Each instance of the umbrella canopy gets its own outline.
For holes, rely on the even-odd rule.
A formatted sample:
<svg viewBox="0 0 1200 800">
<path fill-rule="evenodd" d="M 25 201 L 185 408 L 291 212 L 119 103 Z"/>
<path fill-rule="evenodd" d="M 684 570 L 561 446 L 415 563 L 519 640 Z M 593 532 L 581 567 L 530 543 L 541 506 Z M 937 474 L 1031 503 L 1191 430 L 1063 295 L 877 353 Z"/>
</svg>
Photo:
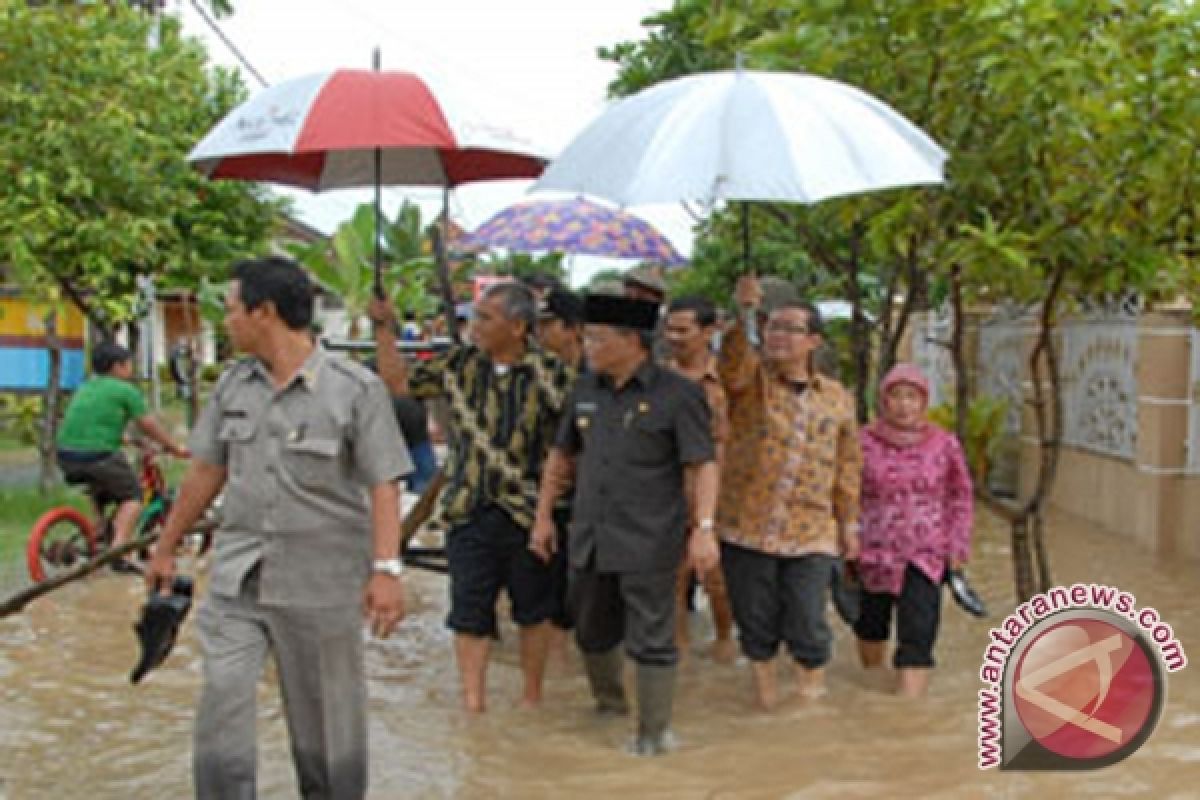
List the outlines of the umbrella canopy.
<svg viewBox="0 0 1200 800">
<path fill-rule="evenodd" d="M 210 177 L 268 181 L 314 190 L 370 186 L 374 184 L 454 187 L 466 182 L 537 177 L 546 160 L 534 145 L 511 131 L 476 119 L 450 88 L 406 72 L 344 69 L 298 77 L 267 88 L 233 110 L 194 147 L 187 160 Z"/>
<path fill-rule="evenodd" d="M 600 205 L 583 197 L 534 200 L 519 203 L 498 212 L 472 233 L 462 239 L 459 245 L 468 249 L 495 247 L 524 252 L 557 251 L 568 253 L 643 260 L 670 266 L 682 264 L 684 260 L 665 237 L 647 222 L 625 211 Z"/>
<path fill-rule="evenodd" d="M 627 205 L 694 200 L 752 200 L 812 203 L 831 197 L 908 185 L 942 183 L 945 152 L 928 136 L 881 101 L 852 86 L 805 74 L 738 70 L 689 76 L 658 84 L 617 102 L 579 134 L 545 171 L 535 188 L 587 193 Z"/>
<path fill-rule="evenodd" d="M 447 84 L 436 85 L 409 72 L 343 69 L 291 79 L 263 90 L 232 111 L 194 147 L 187 160 L 209 177 L 268 181 L 314 190 L 374 186 L 376 215 L 375 292 L 382 297 L 381 185 L 435 186 L 447 189 L 467 182 L 537 177 L 547 161 L 534 145 L 509 130 L 476 117 Z M 453 300 L 447 265 L 435 238 L 439 267 L 438 271 L 449 330 L 454 332 Z M 444 193 L 443 218 L 448 217 Z"/>
</svg>

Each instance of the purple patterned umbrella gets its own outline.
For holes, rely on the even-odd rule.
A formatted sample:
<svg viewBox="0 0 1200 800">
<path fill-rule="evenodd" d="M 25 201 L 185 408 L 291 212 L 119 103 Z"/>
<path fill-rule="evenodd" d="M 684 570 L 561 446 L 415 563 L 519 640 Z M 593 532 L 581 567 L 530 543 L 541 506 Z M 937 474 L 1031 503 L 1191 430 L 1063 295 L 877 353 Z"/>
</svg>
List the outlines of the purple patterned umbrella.
<svg viewBox="0 0 1200 800">
<path fill-rule="evenodd" d="M 465 250 L 494 247 L 523 252 L 558 251 L 567 253 L 642 260 L 669 266 L 682 265 L 684 260 L 665 237 L 646 221 L 624 211 L 599 205 L 582 197 L 534 200 L 516 204 L 497 213 L 476 230 L 462 239 L 457 245 Z"/>
</svg>

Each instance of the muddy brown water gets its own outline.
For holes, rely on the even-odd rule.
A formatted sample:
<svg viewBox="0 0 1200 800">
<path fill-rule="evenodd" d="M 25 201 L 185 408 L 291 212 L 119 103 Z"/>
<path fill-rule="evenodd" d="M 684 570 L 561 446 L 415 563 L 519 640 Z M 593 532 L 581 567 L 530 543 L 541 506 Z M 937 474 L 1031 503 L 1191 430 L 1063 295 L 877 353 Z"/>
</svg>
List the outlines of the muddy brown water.
<svg viewBox="0 0 1200 800">
<path fill-rule="evenodd" d="M 410 573 L 410 616 L 397 636 L 368 646 L 372 798 L 608 798 L 943 798 L 1200 797 L 1200 664 L 1169 676 L 1164 714 L 1149 741 L 1125 762 L 1097 771 L 1073 773 L 1004 773 L 977 769 L 977 676 L 989 625 L 973 620 L 947 602 L 931 696 L 921 704 L 892 697 L 856 667 L 851 633 L 835 620 L 837 638 L 828 698 L 807 708 L 790 701 L 772 715 L 749 710 L 749 676 L 746 664 L 718 665 L 704 651 L 709 632 L 702 616 L 695 616 L 694 650 L 682 669 L 675 719 L 680 749 L 664 758 L 636 759 L 620 753 L 630 722 L 594 717 L 576 656 L 552 665 L 544 710 L 530 713 L 513 708 L 519 687 L 514 631 L 507 629 L 490 668 L 490 713 L 471 719 L 459 711 L 450 636 L 442 626 L 446 597 L 443 577 Z M 137 656 L 131 625 L 142 596 L 136 580 L 105 574 L 48 596 L 17 617 L 0 621 L 0 798 L 137 798 L 190 796 L 190 729 L 200 673 L 199 653 L 190 621 L 168 663 L 135 688 L 126 678 Z M 1094 581 L 1121 587 L 1161 613 L 1195 661 L 1200 650 L 1200 564 L 1152 557 L 1133 545 L 1067 517 L 1053 519 L 1051 551 L 1057 582 Z M 259 782 L 261 797 L 293 797 L 296 793 L 277 687 L 268 671 L 259 702 Z M 1007 531 L 998 521 L 984 515 L 977 531 L 972 577 L 993 608 L 992 625 L 1012 608 Z"/>
</svg>

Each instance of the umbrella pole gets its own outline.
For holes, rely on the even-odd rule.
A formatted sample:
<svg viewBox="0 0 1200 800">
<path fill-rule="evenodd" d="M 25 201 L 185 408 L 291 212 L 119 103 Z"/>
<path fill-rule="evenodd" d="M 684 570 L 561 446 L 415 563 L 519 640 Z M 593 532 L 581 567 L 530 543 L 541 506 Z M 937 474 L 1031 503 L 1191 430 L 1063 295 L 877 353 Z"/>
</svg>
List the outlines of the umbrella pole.
<svg viewBox="0 0 1200 800">
<path fill-rule="evenodd" d="M 376 296 L 381 299 L 386 297 L 382 280 L 382 223 L 381 190 L 382 152 L 380 148 L 374 148 L 374 177 L 375 181 L 374 190 L 375 219 L 374 242 L 374 291 Z"/>
<path fill-rule="evenodd" d="M 750 205 L 748 201 L 742 201 L 740 211 L 740 217 L 743 263 L 743 270 L 744 274 L 754 274 L 751 265 L 750 219 Z"/>
<path fill-rule="evenodd" d="M 456 315 L 455 300 L 450 275 L 446 243 L 448 239 L 449 223 L 449 187 L 443 189 L 443 203 L 440 226 L 434 226 L 431 231 L 434 244 L 435 266 L 444 307 L 448 334 L 454 342 L 460 341 Z"/>
<path fill-rule="evenodd" d="M 750 215 L 750 205 L 749 201 L 742 201 L 740 211 L 740 215 L 743 261 L 743 274 L 753 275 L 754 271 L 751 264 Z M 750 344 L 756 347 L 761 344 L 761 338 L 758 330 L 756 313 L 746 313 L 743 322 L 746 337 Z"/>
<path fill-rule="evenodd" d="M 375 215 L 374 248 L 374 294 L 381 299 L 386 298 L 382 280 L 382 217 L 381 194 L 382 172 L 382 149 L 377 147 L 374 151 L 374 195 Z M 373 51 L 373 71 L 378 72 L 381 68 L 381 55 L 380 50 L 377 46 Z"/>
</svg>

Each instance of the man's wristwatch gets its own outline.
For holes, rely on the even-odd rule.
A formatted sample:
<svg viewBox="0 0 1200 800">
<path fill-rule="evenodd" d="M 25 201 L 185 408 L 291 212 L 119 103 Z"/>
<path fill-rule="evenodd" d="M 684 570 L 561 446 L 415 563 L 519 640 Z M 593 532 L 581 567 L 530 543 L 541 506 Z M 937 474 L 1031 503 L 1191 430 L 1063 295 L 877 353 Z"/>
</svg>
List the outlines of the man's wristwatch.
<svg viewBox="0 0 1200 800">
<path fill-rule="evenodd" d="M 400 577 L 404 571 L 404 566 L 402 561 L 398 558 L 392 558 L 390 559 L 374 559 L 372 566 L 372 572 L 388 574 L 394 577 Z"/>
<path fill-rule="evenodd" d="M 699 530 L 712 533 L 715 532 L 715 521 L 711 518 L 703 518 L 698 521 L 696 526 Z"/>
</svg>

